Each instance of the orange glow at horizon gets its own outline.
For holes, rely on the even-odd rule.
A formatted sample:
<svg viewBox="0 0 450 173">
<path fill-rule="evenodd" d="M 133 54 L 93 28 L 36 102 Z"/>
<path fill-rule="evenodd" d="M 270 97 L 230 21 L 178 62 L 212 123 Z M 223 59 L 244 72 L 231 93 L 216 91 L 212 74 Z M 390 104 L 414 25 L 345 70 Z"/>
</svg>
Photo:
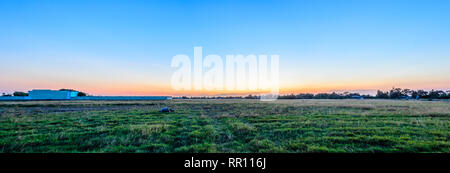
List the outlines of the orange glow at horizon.
<svg viewBox="0 0 450 173">
<path fill-rule="evenodd" d="M 151 95 L 160 96 L 215 96 L 238 95 L 256 95 L 262 93 L 269 93 L 268 91 L 240 90 L 224 90 L 220 91 L 216 90 L 211 91 L 203 90 L 176 91 L 165 81 L 161 81 L 157 82 L 153 80 L 145 81 L 139 79 L 133 80 L 93 80 L 89 79 L 83 80 L 39 80 L 14 80 L 15 84 L 10 84 L 7 89 L 10 91 L 27 91 L 33 89 L 59 89 L 64 88 L 73 89 L 85 92 L 91 95 L 114 96 L 147 96 Z M 352 92 L 368 92 L 373 93 L 377 90 L 381 90 L 385 91 L 395 87 L 414 89 L 423 89 L 427 90 L 436 89 L 450 90 L 450 77 L 421 77 L 411 78 L 403 77 L 401 78 L 387 78 L 350 80 L 303 81 L 305 83 L 285 83 L 290 81 L 284 80 L 280 82 L 280 94 L 316 93 L 333 92 L 343 92 L 347 91 Z"/>
<path fill-rule="evenodd" d="M 81 88 L 80 91 L 85 91 L 90 94 L 95 95 L 115 95 L 122 96 L 131 95 L 142 96 L 147 95 L 170 96 L 217 96 L 250 95 L 248 94 L 256 95 L 264 93 L 269 93 L 269 91 L 255 90 L 183 90 L 177 91 L 173 89 L 168 85 L 164 86 L 164 85 L 138 85 L 134 86 L 105 86 L 101 88 L 91 89 L 93 88 Z M 427 90 L 448 88 L 449 84 L 444 82 L 442 83 L 436 83 L 432 85 L 415 84 L 401 85 L 403 84 L 395 85 L 386 83 L 358 84 L 354 83 L 349 85 L 325 84 L 307 85 L 303 85 L 287 87 L 281 87 L 279 91 L 280 94 L 289 94 L 310 93 L 314 94 L 336 92 L 341 93 L 346 91 L 353 92 L 365 91 L 373 93 L 377 90 L 381 90 L 385 91 L 395 87 L 414 89 L 423 89 Z"/>
</svg>

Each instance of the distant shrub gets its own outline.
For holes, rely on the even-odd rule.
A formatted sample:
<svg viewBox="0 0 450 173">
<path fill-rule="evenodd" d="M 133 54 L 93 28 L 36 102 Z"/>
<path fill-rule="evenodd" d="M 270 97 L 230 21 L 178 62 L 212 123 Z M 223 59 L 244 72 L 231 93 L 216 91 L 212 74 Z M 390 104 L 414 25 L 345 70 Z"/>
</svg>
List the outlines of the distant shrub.
<svg viewBox="0 0 450 173">
<path fill-rule="evenodd" d="M 87 96 L 87 94 L 83 92 L 79 92 L 77 96 L 82 97 L 83 96 Z"/>
<path fill-rule="evenodd" d="M 28 93 L 16 91 L 13 93 L 13 96 L 28 96 Z"/>
<path fill-rule="evenodd" d="M 6 97 L 13 96 L 11 94 L 3 93 L 2 92 L 2 97 Z"/>
<path fill-rule="evenodd" d="M 376 98 L 381 98 L 385 99 L 389 98 L 389 93 L 387 92 L 385 92 L 378 90 L 376 96 Z"/>
</svg>

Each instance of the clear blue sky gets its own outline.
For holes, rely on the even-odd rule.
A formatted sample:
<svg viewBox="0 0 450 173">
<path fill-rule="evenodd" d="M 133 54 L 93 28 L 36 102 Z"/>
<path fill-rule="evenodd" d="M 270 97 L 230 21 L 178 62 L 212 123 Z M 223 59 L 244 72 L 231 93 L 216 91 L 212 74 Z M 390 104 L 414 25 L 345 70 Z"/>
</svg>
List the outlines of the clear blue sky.
<svg viewBox="0 0 450 173">
<path fill-rule="evenodd" d="M 251 1 L 169 1 L 66 0 L 62 1 L 32 0 L 1 0 L 0 7 L 0 92 L 25 91 L 34 88 L 75 88 L 95 94 L 110 95 L 130 95 L 171 94 L 165 90 L 170 84 L 170 76 L 175 69 L 170 68 L 171 57 L 178 54 L 193 55 L 193 46 L 202 46 L 205 54 L 217 54 L 223 56 L 227 54 L 280 54 L 281 86 L 284 90 L 297 91 L 366 90 L 385 89 L 395 86 L 408 88 L 441 89 L 450 89 L 450 0 L 357 0 Z"/>
</svg>

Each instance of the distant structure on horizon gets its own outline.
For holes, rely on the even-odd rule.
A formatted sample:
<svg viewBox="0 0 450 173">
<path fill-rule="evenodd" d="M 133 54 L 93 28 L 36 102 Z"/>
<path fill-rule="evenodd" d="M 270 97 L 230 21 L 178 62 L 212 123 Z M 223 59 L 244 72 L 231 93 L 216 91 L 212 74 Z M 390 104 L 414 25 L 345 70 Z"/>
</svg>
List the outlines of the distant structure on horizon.
<svg viewBox="0 0 450 173">
<path fill-rule="evenodd" d="M 167 100 L 173 98 L 170 96 L 78 96 L 79 91 L 71 90 L 60 90 L 38 89 L 34 89 L 28 92 L 28 96 L 8 96 L 0 97 L 0 101 L 19 101 L 24 100 L 22 101 L 37 100 Z"/>
<path fill-rule="evenodd" d="M 36 100 L 69 100 L 72 98 L 73 98 L 77 97 L 79 92 L 77 91 L 58 90 L 39 90 L 35 89 L 28 92 L 29 96 L 27 96 L 31 99 Z"/>
</svg>

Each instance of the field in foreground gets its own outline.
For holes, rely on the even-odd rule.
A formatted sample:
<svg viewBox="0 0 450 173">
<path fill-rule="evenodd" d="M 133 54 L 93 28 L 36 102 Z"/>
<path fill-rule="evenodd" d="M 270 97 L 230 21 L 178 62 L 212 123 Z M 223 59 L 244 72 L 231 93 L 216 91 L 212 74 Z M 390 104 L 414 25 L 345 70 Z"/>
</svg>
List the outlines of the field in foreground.
<svg viewBox="0 0 450 173">
<path fill-rule="evenodd" d="M 0 102 L 0 152 L 173 152 L 441 152 L 450 153 L 450 102 L 369 100 L 280 100 L 272 102 L 261 102 L 257 100 L 169 100 L 165 101 L 87 101 L 65 102 Z M 160 113 L 159 109 L 167 105 L 176 111 L 171 113 Z"/>
</svg>

